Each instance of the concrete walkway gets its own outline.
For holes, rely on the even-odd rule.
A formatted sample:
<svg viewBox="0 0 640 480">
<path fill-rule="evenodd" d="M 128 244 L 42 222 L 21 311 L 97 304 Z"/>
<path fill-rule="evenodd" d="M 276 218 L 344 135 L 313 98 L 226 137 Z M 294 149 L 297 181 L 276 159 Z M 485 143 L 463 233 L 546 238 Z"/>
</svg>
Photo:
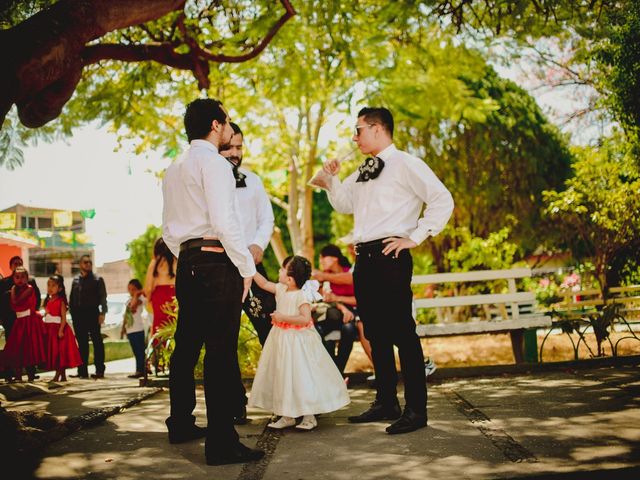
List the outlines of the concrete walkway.
<svg viewBox="0 0 640 480">
<path fill-rule="evenodd" d="M 137 386 L 137 382 L 116 371 L 131 371 L 126 361 L 109 364 L 106 380 L 74 380 L 64 387 L 49 389 L 43 378 L 34 386 L 0 385 L 1 404 L 11 411 L 48 411 L 64 425 L 78 418 L 94 418 L 45 447 L 31 451 L 32 463 L 22 477 L 44 479 L 256 479 L 274 480 L 289 479 L 419 479 L 552 478 L 565 479 L 608 478 L 640 478 L 640 370 L 636 367 L 599 368 L 458 379 L 443 379 L 429 387 L 429 427 L 410 434 L 391 436 L 384 433 L 385 423 L 350 425 L 345 418 L 366 409 L 375 392 L 363 386 L 350 389 L 352 405 L 337 412 L 319 417 L 319 428 L 310 432 L 295 431 L 273 432 L 265 428 L 270 412 L 250 411 L 251 423 L 237 428 L 245 444 L 265 448 L 268 454 L 260 463 L 209 468 L 204 462 L 203 440 L 175 446 L 168 443 L 164 422 L 170 405 L 167 389 Z M 197 418 L 200 425 L 206 424 L 202 390 L 198 390 Z"/>
</svg>

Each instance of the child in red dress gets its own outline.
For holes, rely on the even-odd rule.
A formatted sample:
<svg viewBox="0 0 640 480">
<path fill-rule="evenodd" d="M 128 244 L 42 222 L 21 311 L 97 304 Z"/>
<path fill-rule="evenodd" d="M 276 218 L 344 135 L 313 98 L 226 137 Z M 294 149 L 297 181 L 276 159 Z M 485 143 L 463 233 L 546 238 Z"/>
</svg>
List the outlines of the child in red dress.
<svg viewBox="0 0 640 480">
<path fill-rule="evenodd" d="M 23 267 L 18 267 L 14 272 L 14 285 L 10 291 L 10 305 L 16 314 L 16 319 L 11 334 L 7 340 L 4 351 L 4 365 L 15 370 L 15 377 L 10 381 L 22 381 L 22 369 L 28 367 L 36 367 L 45 362 L 45 354 L 43 334 L 43 324 L 41 315 L 36 310 L 36 298 L 35 289 L 28 282 L 28 271 Z M 28 381 L 35 381 L 35 374 L 29 373 Z M 35 368 L 31 371 L 35 372 Z"/>
<path fill-rule="evenodd" d="M 47 351 L 46 362 L 47 368 L 56 372 L 52 381 L 67 381 L 66 374 L 66 368 L 74 368 L 83 364 L 74 333 L 66 321 L 67 309 L 68 305 L 63 277 L 59 275 L 53 275 L 47 281 L 47 296 L 44 301 L 45 315 L 44 320 Z"/>
</svg>

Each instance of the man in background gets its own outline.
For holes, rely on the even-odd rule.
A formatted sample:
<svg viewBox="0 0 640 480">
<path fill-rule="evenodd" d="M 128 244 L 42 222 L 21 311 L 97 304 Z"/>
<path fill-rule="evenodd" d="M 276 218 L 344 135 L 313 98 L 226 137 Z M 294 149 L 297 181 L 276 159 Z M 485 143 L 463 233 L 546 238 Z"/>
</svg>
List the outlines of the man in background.
<svg viewBox="0 0 640 480">
<path fill-rule="evenodd" d="M 88 369 L 89 347 L 89 337 L 93 345 L 95 373 L 90 376 L 95 379 L 104 378 L 105 366 L 105 356 L 103 339 L 100 330 L 107 312 L 107 296 L 106 287 L 103 279 L 92 272 L 93 261 L 89 255 L 83 255 L 80 259 L 80 272 L 73 280 L 70 295 L 69 306 L 75 332 L 83 364 L 78 369 L 76 377 L 85 379 L 89 378 Z"/>
</svg>

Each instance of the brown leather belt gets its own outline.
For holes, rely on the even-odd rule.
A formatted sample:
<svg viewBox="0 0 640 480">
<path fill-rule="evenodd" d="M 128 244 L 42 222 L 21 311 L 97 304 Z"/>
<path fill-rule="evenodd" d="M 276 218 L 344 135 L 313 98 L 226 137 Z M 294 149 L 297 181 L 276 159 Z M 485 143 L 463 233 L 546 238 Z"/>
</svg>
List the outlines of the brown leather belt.
<svg viewBox="0 0 640 480">
<path fill-rule="evenodd" d="M 216 247 L 223 248 L 222 244 L 218 239 L 214 239 L 194 238 L 196 239 L 191 239 L 184 242 L 180 244 L 180 252 L 190 249 L 194 248 L 209 247 Z"/>
<path fill-rule="evenodd" d="M 356 243 L 354 247 L 356 254 L 358 254 L 364 251 L 375 251 L 382 250 L 386 244 L 382 241 L 385 239 L 390 237 L 383 238 L 365 242 Z"/>
</svg>

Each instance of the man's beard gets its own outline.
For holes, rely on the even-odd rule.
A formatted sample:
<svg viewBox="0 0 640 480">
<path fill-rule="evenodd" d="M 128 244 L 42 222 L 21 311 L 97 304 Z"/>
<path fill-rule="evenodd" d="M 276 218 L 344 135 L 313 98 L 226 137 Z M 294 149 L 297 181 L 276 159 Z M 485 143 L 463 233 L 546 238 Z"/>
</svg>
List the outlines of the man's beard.
<svg viewBox="0 0 640 480">
<path fill-rule="evenodd" d="M 242 157 L 236 156 L 230 156 L 226 158 L 236 166 L 238 167 L 241 165 L 242 161 Z"/>
</svg>

